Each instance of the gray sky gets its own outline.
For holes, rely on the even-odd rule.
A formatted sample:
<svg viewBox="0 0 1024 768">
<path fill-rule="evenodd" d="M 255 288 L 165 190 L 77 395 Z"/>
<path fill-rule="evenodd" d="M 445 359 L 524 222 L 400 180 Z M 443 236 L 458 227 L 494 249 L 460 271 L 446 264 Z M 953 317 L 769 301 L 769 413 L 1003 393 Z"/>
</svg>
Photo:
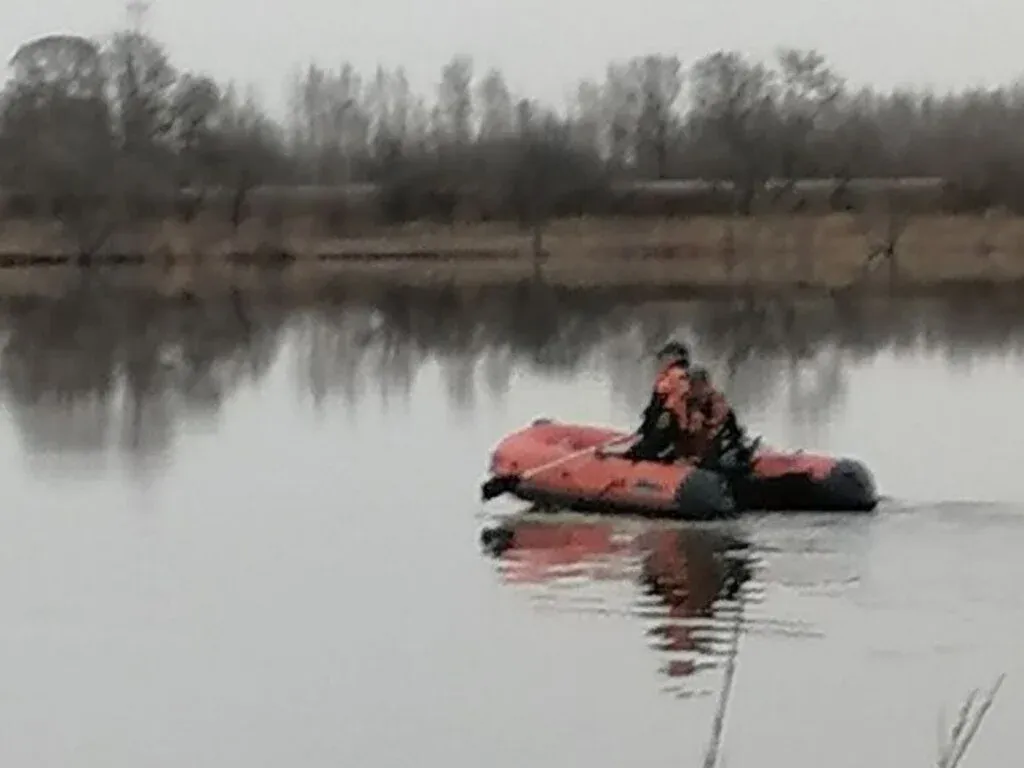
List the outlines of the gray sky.
<svg viewBox="0 0 1024 768">
<path fill-rule="evenodd" d="M 150 30 L 164 41 L 179 66 L 206 70 L 217 76 L 256 84 L 269 104 L 280 105 L 289 68 L 311 59 L 328 65 L 347 60 L 368 71 L 378 63 L 406 66 L 416 87 L 430 87 L 443 63 L 456 51 L 473 55 L 480 67 L 501 66 L 514 89 L 559 104 L 580 77 L 599 76 L 610 59 L 651 52 L 677 52 L 687 63 L 715 49 L 734 48 L 763 56 L 780 44 L 819 48 L 853 81 L 888 86 L 904 82 L 950 88 L 1011 80 L 1022 70 L 1016 31 L 1024 21 L 1024 10 L 1007 0 L 977 0 L 971 4 L 915 0 L 865 0 L 859 4 L 834 0 L 777 0 L 771 4 L 729 0 L 699 3 L 674 0 L 635 0 L 629 4 L 597 0 L 429 0 L 352 0 L 340 3 L 323 0 L 290 0 L 284 4 L 267 0 L 155 0 L 148 17 Z M 24 40 L 59 31 L 98 35 L 108 31 L 124 17 L 122 0 L 35 0 L 6 15 L 0 30 L 0 47 L 10 54 Z"/>
</svg>

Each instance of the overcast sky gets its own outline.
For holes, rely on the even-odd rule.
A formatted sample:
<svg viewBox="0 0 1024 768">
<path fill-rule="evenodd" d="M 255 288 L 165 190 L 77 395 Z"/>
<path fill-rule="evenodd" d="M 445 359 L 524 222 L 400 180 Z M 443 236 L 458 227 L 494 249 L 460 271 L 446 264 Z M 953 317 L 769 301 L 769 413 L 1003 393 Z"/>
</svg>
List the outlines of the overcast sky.
<svg viewBox="0 0 1024 768">
<path fill-rule="evenodd" d="M 925 0 L 776 0 L 771 3 L 734 0 L 634 0 L 628 4 L 599 0 L 324 0 L 154 0 L 148 15 L 148 27 L 165 42 L 179 66 L 206 70 L 219 77 L 254 83 L 269 102 L 280 105 L 289 69 L 309 60 L 332 64 L 347 60 L 368 71 L 378 63 L 406 66 L 417 87 L 430 87 L 443 63 L 455 52 L 472 54 L 481 69 L 493 65 L 503 68 L 514 90 L 560 104 L 579 77 L 599 76 L 610 59 L 652 52 L 677 53 L 687 62 L 715 49 L 732 48 L 763 56 L 780 44 L 820 48 L 851 80 L 885 86 L 904 83 L 953 88 L 1011 80 L 1024 68 L 1016 32 L 1024 25 L 1024 7 L 1007 0 L 976 0 L 971 4 Z M 10 54 L 26 39 L 55 32 L 102 34 L 124 19 L 123 0 L 36 0 L 11 9 L 0 26 L 0 46 Z"/>
</svg>

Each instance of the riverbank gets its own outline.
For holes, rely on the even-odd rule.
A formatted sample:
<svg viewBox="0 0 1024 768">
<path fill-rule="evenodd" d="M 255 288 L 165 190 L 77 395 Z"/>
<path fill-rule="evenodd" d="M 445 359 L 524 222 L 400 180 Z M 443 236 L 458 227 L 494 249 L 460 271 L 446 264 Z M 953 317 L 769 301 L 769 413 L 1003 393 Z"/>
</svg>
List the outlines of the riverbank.
<svg viewBox="0 0 1024 768">
<path fill-rule="evenodd" d="M 8 221 L 0 227 L 0 294 L 62 292 L 69 281 L 79 283 L 85 266 L 90 275 L 159 287 L 168 293 L 217 291 L 221 288 L 315 290 L 337 283 L 498 285 L 539 278 L 550 284 L 581 287 L 657 287 L 707 292 L 856 289 L 915 292 L 968 286 L 1017 284 L 1024 281 L 1024 217 L 918 216 L 903 221 L 885 215 L 835 214 L 820 216 L 699 217 L 682 220 L 641 220 L 583 219 L 552 222 L 544 228 L 541 239 L 512 225 L 490 224 L 444 226 L 421 224 L 364 232 L 360 238 L 329 236 L 311 219 L 294 219 L 272 227 L 260 221 L 247 221 L 235 232 L 222 222 L 164 223 L 120 229 L 96 249 L 94 235 L 81 226 L 77 237 L 56 225 Z"/>
</svg>

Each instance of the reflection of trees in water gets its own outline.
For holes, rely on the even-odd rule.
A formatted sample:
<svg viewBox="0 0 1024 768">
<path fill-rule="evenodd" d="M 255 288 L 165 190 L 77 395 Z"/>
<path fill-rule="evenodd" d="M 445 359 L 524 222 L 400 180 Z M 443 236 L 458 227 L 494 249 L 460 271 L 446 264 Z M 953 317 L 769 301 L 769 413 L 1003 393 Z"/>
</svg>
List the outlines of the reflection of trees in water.
<svg viewBox="0 0 1024 768">
<path fill-rule="evenodd" d="M 324 306 L 306 315 L 303 334 L 299 341 L 299 379 L 309 385 L 318 400 L 334 390 L 353 406 L 370 382 L 384 394 L 398 391 L 407 394 L 418 371 L 430 361 L 439 364 L 452 404 L 462 408 L 471 407 L 481 380 L 493 397 L 504 394 L 515 371 L 529 370 L 554 375 L 576 372 L 599 348 L 610 324 L 593 301 L 570 305 L 573 313 L 557 295 L 524 288 L 512 288 L 501 291 L 467 294 L 453 290 L 398 290 L 379 296 L 370 302 Z"/>
<path fill-rule="evenodd" d="M 425 360 L 414 346 L 405 342 L 405 332 L 400 324 L 385 322 L 380 312 L 366 306 L 347 309 L 320 308 L 302 314 L 296 324 L 293 348 L 296 356 L 296 368 L 300 386 L 308 390 L 319 406 L 329 394 L 338 393 L 347 404 L 354 407 L 366 396 L 368 386 L 376 388 L 383 404 L 388 404 L 394 396 L 408 397 L 417 371 Z"/>
<path fill-rule="evenodd" d="M 671 334 L 692 341 L 699 359 L 710 366 L 738 407 L 753 412 L 781 399 L 795 421 L 814 422 L 840 403 L 846 391 L 846 372 L 850 364 L 888 348 L 900 354 L 922 350 L 942 353 L 954 363 L 985 354 L 1020 351 L 1024 314 L 1011 304 L 973 298 L 957 302 L 930 300 L 803 301 L 798 303 L 706 302 L 627 303 L 606 291 L 576 291 L 525 284 L 517 287 L 474 291 L 395 289 L 372 303 L 323 310 L 316 316 L 317 333 L 333 340 L 310 352 L 303 378 L 314 379 L 313 371 L 322 371 L 315 389 L 322 397 L 331 388 L 322 372 L 332 370 L 336 387 L 354 398 L 358 392 L 357 381 L 378 380 L 374 386 L 393 387 L 407 393 L 418 370 L 430 360 L 441 366 L 453 405 L 470 408 L 481 379 L 493 397 L 504 394 L 516 370 L 556 376 L 572 376 L 591 369 L 609 377 L 614 393 L 632 407 L 641 408 L 647 396 L 652 351 Z M 334 363 L 313 360 L 327 355 Z"/>
<path fill-rule="evenodd" d="M 470 409 L 481 387 L 496 399 L 504 395 L 517 372 L 568 377 L 586 371 L 608 377 L 616 394 L 638 409 L 647 398 L 652 351 L 670 335 L 691 340 L 698 358 L 714 370 L 736 405 L 750 412 L 772 401 L 785 403 L 795 420 L 818 421 L 843 397 L 847 365 L 886 348 L 899 352 L 922 350 L 943 354 L 955 362 L 968 362 L 981 354 L 1021 352 L 1024 315 L 1011 300 L 915 301 L 809 301 L 800 303 L 696 302 L 630 302 L 607 291 L 558 289 L 528 284 L 498 289 L 395 289 L 373 296 L 300 307 L 236 297 L 221 301 L 177 301 L 104 288 L 83 289 L 60 300 L 27 300 L 0 304 L 0 329 L 6 338 L 0 358 L 0 382 L 15 420 L 31 451 L 98 451 L 111 446 L 135 456 L 157 455 L 173 442 L 177 422 L 186 417 L 212 418 L 238 382 L 265 374 L 286 336 L 299 382 L 318 403 L 337 393 L 351 409 L 373 393 L 385 402 L 406 401 L 419 372 L 431 364 L 439 365 L 452 405 Z"/>
<path fill-rule="evenodd" d="M 31 453 L 39 454 L 70 450 L 97 454 L 113 446 L 137 460 L 161 456 L 174 441 L 176 423 L 183 417 L 209 418 L 217 413 L 226 394 L 245 378 L 261 376 L 268 369 L 276 354 L 280 312 L 256 308 L 238 300 L 209 304 L 186 304 L 107 289 L 87 289 L 57 300 L 24 300 L 0 306 L 0 320 L 8 334 L 0 357 L 0 382 L 10 411 Z"/>
</svg>

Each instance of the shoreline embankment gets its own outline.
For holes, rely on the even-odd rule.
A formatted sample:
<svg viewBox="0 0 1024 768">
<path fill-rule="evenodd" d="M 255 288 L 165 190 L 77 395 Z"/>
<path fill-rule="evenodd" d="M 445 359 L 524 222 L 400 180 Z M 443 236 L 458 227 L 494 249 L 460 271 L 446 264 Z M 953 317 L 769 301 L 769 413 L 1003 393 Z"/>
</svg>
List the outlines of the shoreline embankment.
<svg viewBox="0 0 1024 768">
<path fill-rule="evenodd" d="M 226 223 L 201 219 L 187 224 L 175 221 L 127 225 L 101 238 L 87 228 L 29 220 L 0 222 L 0 294 L 60 292 L 83 279 L 114 279 L 151 286 L 163 292 L 213 293 L 223 288 L 258 289 L 261 284 L 279 289 L 312 290 L 335 283 L 358 284 L 489 286 L 535 280 L 573 288 L 649 288 L 712 294 L 766 291 L 858 291 L 914 294 L 989 286 L 994 288 L 1024 285 L 1024 217 L 1005 215 L 918 215 L 899 218 L 881 215 L 831 213 L 822 215 L 698 216 L 679 219 L 584 218 L 552 221 L 533 229 L 498 223 L 441 225 L 421 224 L 375 228 L 352 238 L 333 235 L 308 216 L 273 223 L 251 218 L 236 228 Z"/>
</svg>

